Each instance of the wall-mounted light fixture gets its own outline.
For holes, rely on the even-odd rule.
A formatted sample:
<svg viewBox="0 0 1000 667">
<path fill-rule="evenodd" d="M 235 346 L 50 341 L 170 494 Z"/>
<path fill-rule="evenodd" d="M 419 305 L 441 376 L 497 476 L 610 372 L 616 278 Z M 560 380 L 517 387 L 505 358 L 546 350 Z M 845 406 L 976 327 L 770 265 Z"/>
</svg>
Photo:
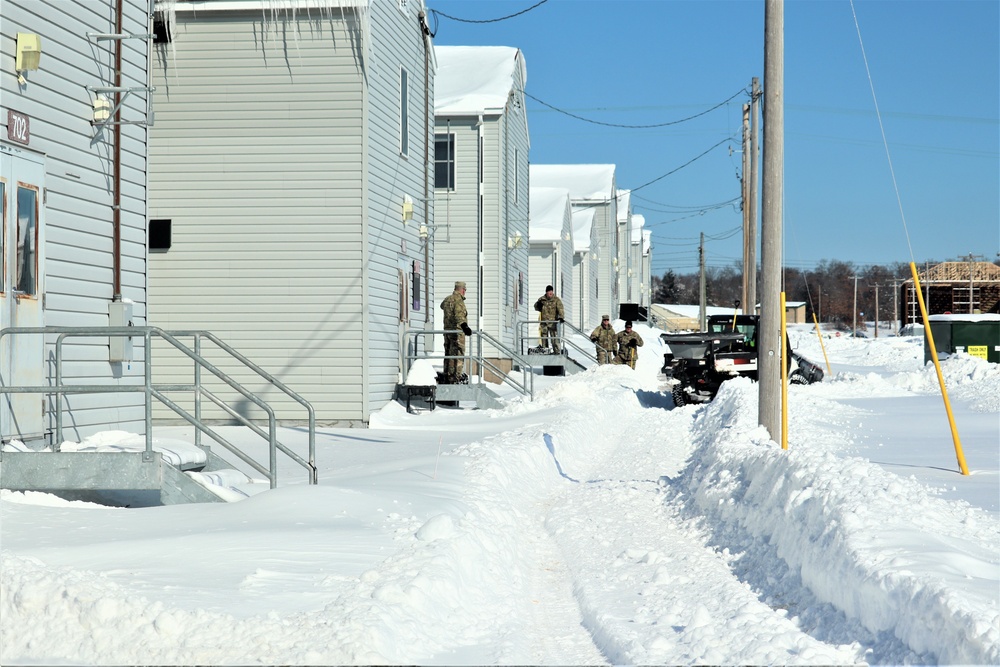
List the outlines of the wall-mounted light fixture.
<svg viewBox="0 0 1000 667">
<path fill-rule="evenodd" d="M 22 72 L 38 70 L 39 66 L 41 51 L 40 38 L 36 33 L 16 33 L 16 48 L 15 67 L 19 84 L 26 85 L 26 81 Z"/>
<path fill-rule="evenodd" d="M 523 242 L 523 238 L 520 232 L 516 231 L 513 236 L 508 237 L 508 249 L 520 248 Z"/>
<path fill-rule="evenodd" d="M 106 97 L 104 95 L 98 94 L 93 102 L 93 124 L 99 124 L 107 121 L 110 116 L 111 108 L 110 100 Z"/>
<path fill-rule="evenodd" d="M 402 220 L 404 224 L 413 218 L 413 203 L 412 198 L 408 195 L 404 195 L 402 206 Z"/>
</svg>

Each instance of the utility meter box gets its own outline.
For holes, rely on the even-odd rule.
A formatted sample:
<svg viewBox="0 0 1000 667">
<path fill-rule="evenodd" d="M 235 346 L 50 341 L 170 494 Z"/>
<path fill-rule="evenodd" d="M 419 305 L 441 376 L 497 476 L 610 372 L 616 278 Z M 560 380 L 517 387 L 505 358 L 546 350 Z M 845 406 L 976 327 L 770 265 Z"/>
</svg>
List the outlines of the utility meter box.
<svg viewBox="0 0 1000 667">
<path fill-rule="evenodd" d="M 928 317 L 938 354 L 947 353 L 963 352 L 972 356 L 977 356 L 993 363 L 1000 363 L 1000 315 L 992 314 L 970 315 L 932 315 Z M 926 335 L 924 339 L 925 355 L 925 363 L 931 359 L 931 353 Z"/>
<path fill-rule="evenodd" d="M 109 362 L 123 362 L 130 363 L 133 359 L 133 349 L 131 336 L 109 336 L 110 352 L 109 350 Z M 133 304 L 130 302 L 114 301 L 109 304 L 109 326 L 116 327 L 132 326 Z"/>
</svg>

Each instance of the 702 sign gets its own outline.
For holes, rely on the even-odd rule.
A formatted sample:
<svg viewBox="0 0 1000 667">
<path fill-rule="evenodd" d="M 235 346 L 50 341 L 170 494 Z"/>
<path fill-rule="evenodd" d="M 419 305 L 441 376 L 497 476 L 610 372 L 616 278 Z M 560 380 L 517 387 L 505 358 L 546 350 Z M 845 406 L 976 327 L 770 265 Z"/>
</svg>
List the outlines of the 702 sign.
<svg viewBox="0 0 1000 667">
<path fill-rule="evenodd" d="M 12 110 L 8 110 L 7 125 L 7 134 L 9 140 L 23 144 L 28 145 L 30 141 L 30 126 L 28 117 Z"/>
</svg>

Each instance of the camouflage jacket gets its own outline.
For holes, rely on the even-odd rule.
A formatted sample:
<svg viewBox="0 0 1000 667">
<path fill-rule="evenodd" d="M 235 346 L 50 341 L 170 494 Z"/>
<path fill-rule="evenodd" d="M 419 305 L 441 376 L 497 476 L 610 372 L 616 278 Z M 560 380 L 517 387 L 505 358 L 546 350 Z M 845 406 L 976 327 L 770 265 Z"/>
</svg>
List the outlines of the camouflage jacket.
<svg viewBox="0 0 1000 667">
<path fill-rule="evenodd" d="M 466 297 L 456 290 L 452 294 L 443 300 L 440 306 L 443 311 L 443 328 L 446 330 L 456 330 L 460 329 L 463 323 L 467 324 L 467 309 L 465 303 Z"/>
<path fill-rule="evenodd" d="M 565 313 L 563 304 L 560 298 L 556 296 L 549 297 L 543 294 L 535 303 L 533 308 L 541 314 L 539 318 L 543 321 L 556 321 L 565 317 Z"/>
<path fill-rule="evenodd" d="M 617 339 L 619 358 L 626 358 L 630 340 L 635 340 L 637 348 L 643 346 L 643 339 L 634 331 L 631 332 L 623 331 L 618 333 L 616 339 Z"/>
<path fill-rule="evenodd" d="M 590 340 L 608 352 L 612 355 L 616 354 L 617 350 L 617 334 L 612 326 L 605 328 L 599 325 L 590 335 Z"/>
</svg>

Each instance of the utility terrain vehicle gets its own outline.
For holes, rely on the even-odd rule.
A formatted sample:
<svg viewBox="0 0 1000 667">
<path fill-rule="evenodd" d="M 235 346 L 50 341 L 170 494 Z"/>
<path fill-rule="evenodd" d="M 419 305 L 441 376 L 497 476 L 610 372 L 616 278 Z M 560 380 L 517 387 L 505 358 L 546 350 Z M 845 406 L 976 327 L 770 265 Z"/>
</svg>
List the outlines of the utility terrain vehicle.
<svg viewBox="0 0 1000 667">
<path fill-rule="evenodd" d="M 675 380 L 671 392 L 676 405 L 709 402 L 714 398 L 723 382 L 736 377 L 747 377 L 756 381 L 758 376 L 757 338 L 760 318 L 755 315 L 715 316 L 708 318 L 708 331 L 676 334 L 663 333 L 660 337 L 670 347 L 670 352 L 664 354 L 664 364 L 661 371 L 667 379 Z M 809 384 L 823 380 L 823 371 L 818 366 L 788 348 L 789 370 L 789 381 L 798 384 Z"/>
</svg>

